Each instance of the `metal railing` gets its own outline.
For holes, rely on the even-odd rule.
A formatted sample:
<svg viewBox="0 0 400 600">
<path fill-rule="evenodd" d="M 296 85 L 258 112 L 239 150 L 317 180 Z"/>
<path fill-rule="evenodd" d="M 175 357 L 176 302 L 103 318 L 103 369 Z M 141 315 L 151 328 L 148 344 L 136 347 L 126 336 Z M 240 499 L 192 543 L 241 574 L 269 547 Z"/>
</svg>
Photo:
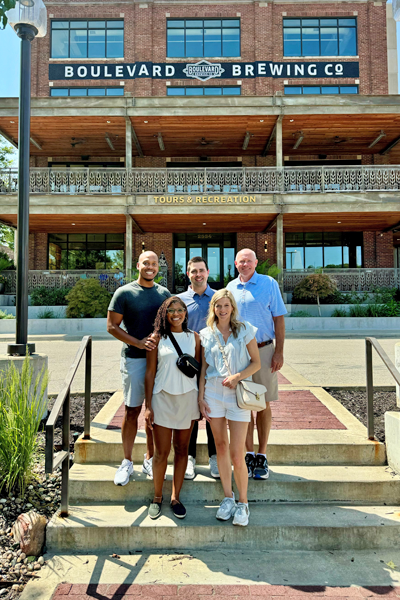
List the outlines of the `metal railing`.
<svg viewBox="0 0 400 600">
<path fill-rule="evenodd" d="M 400 191 L 400 165 L 362 165 L 350 166 L 263 167 L 211 168 L 135 168 L 131 169 L 90 167 L 60 168 L 30 168 L 30 193 L 35 194 L 106 195 L 147 194 L 232 194 L 255 193 L 263 194 L 336 193 L 378 191 Z M 14 194 L 18 192 L 18 169 L 0 169 L 0 194 Z"/>
<path fill-rule="evenodd" d="M 45 473 L 50 475 L 61 463 L 62 467 L 61 500 L 61 507 L 60 516 L 64 517 L 68 516 L 69 498 L 69 472 L 70 450 L 70 395 L 72 383 L 83 356 L 86 352 L 85 359 L 85 397 L 84 420 L 84 432 L 83 439 L 90 439 L 90 413 L 91 391 L 92 349 L 92 336 L 85 336 L 82 341 L 74 360 L 65 379 L 63 387 L 58 395 L 46 424 L 45 467 Z M 55 424 L 62 409 L 62 449 L 54 455 L 54 434 Z"/>
<path fill-rule="evenodd" d="M 328 274 L 336 283 L 338 290 L 342 292 L 359 291 L 370 292 L 379 287 L 396 288 L 400 288 L 400 268 L 323 268 L 323 273 Z M 284 286 L 284 291 L 289 292 L 293 291 L 297 284 L 301 282 L 307 275 L 319 271 L 314 269 L 298 270 L 290 270 L 286 269 L 283 274 Z"/>
<path fill-rule="evenodd" d="M 373 403 L 374 390 L 373 381 L 373 365 L 372 348 L 374 348 L 380 358 L 398 385 L 400 385 L 400 373 L 377 340 L 372 337 L 368 337 L 365 339 L 366 343 L 366 382 L 367 404 L 367 420 L 368 438 L 373 441 L 375 437 Z"/>
</svg>

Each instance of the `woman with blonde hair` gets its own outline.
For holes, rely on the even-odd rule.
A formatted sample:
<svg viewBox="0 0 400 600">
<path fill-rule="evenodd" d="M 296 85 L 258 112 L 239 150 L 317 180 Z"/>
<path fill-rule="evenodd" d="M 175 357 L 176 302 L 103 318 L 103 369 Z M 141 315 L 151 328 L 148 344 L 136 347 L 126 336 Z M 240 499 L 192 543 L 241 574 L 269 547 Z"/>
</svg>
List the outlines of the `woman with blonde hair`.
<svg viewBox="0 0 400 600">
<path fill-rule="evenodd" d="M 202 350 L 202 365 L 199 386 L 199 408 L 205 419 L 210 423 L 216 444 L 218 468 L 225 496 L 216 514 L 217 519 L 228 520 L 233 516 L 233 525 L 247 526 L 249 519 L 249 512 L 247 495 L 248 473 L 245 461 L 245 442 L 251 411 L 239 408 L 236 401 L 236 387 L 239 381 L 248 378 L 260 369 L 261 364 L 255 336 L 257 329 L 249 323 L 239 321 L 237 305 L 231 292 L 226 289 L 222 289 L 214 294 L 210 302 L 206 328 L 200 331 Z M 232 463 L 234 470 L 234 477 L 239 493 L 239 500 L 237 504 L 232 489 Z M 227 430 L 227 420 L 229 424 L 230 438 L 229 442 Z"/>
</svg>

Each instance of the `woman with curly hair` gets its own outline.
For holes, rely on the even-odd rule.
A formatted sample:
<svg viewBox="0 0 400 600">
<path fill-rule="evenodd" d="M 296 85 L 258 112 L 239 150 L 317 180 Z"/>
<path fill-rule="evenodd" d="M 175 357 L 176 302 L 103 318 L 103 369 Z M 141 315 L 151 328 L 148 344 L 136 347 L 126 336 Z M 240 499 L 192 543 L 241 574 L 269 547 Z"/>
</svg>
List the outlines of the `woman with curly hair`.
<svg viewBox="0 0 400 600">
<path fill-rule="evenodd" d="M 169 333 L 174 337 L 182 352 L 190 355 L 200 361 L 201 350 L 199 334 L 188 330 L 188 315 L 186 305 L 180 298 L 173 296 L 165 301 L 159 309 L 156 317 L 154 334 L 158 337 L 157 348 L 147 353 L 147 365 L 145 377 L 145 388 L 146 408 L 145 417 L 147 425 L 153 430 L 155 448 L 153 462 L 154 497 L 149 509 L 150 518 L 155 519 L 160 516 L 163 498 L 162 491 L 172 439 L 174 451 L 174 470 L 171 501 L 171 508 L 176 518 L 185 518 L 186 510 L 179 498 L 188 459 L 188 447 L 194 421 L 200 418 L 197 400 L 198 392 L 197 377 L 190 378 L 177 368 L 178 353 L 169 337 Z"/>
<path fill-rule="evenodd" d="M 238 321 L 238 309 L 233 295 L 226 289 L 221 289 L 213 295 L 210 302 L 206 328 L 200 331 L 202 350 L 202 363 L 198 397 L 200 410 L 205 419 L 210 422 L 216 446 L 218 467 L 225 496 L 216 514 L 218 520 L 229 520 L 233 515 L 233 525 L 247 526 L 249 521 L 249 512 L 247 495 L 248 481 L 248 473 L 245 461 L 245 442 L 251 411 L 237 407 L 235 388 L 240 381 L 251 377 L 261 366 L 259 353 L 255 336 L 257 329 L 249 323 Z M 232 463 L 234 471 L 234 477 L 239 493 L 237 505 L 232 488 Z M 227 420 L 229 424 L 230 440 L 227 431 Z"/>
</svg>

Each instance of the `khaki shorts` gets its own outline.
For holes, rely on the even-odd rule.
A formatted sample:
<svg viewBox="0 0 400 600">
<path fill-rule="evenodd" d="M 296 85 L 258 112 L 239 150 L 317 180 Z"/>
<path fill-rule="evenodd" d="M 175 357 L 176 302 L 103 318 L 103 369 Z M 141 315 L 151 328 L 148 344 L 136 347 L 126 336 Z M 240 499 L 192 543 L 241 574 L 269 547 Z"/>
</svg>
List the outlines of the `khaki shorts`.
<svg viewBox="0 0 400 600">
<path fill-rule="evenodd" d="M 256 383 L 262 384 L 267 388 L 266 401 L 269 402 L 278 400 L 278 377 L 277 372 L 271 373 L 271 365 L 272 357 L 275 351 L 275 345 L 273 343 L 266 346 L 259 348 L 259 350 L 261 361 L 261 369 L 252 376 L 253 381 Z"/>
</svg>

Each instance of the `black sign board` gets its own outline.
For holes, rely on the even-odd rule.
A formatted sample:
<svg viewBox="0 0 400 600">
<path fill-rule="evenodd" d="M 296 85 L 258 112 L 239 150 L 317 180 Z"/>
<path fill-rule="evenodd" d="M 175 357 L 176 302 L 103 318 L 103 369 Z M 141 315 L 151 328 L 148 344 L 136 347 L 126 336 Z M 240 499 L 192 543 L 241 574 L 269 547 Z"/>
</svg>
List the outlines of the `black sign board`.
<svg viewBox="0 0 400 600">
<path fill-rule="evenodd" d="M 212 63 L 206 60 L 202 60 L 196 63 L 160 63 L 144 62 L 113 64 L 49 64 L 49 79 L 54 80 L 124 80 L 140 78 L 165 79 L 196 79 L 203 82 L 212 79 L 250 79 L 258 77 L 301 79 L 306 78 L 355 78 L 359 76 L 359 62 L 353 62 L 234 62 Z"/>
</svg>

